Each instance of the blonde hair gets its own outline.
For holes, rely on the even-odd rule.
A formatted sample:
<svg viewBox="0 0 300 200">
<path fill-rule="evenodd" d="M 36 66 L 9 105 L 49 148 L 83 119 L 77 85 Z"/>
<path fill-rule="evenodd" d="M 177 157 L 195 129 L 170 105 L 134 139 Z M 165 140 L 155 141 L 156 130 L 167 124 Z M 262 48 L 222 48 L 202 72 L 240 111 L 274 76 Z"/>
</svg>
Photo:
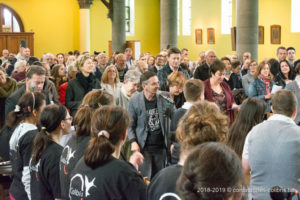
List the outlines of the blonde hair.
<svg viewBox="0 0 300 200">
<path fill-rule="evenodd" d="M 81 66 L 82 68 L 85 62 L 87 62 L 85 61 L 91 58 L 84 55 L 80 55 L 76 60 L 74 65 L 77 69 L 77 70 L 81 72 Z"/>
<path fill-rule="evenodd" d="M 171 86 L 179 86 L 183 87 L 185 83 L 187 80 L 187 79 L 183 73 L 181 72 L 172 72 L 168 77 L 168 85 Z"/>
<path fill-rule="evenodd" d="M 197 145 L 205 142 L 214 141 L 225 141 L 229 128 L 229 118 L 224 114 L 223 114 L 215 103 L 209 102 L 204 100 L 197 103 L 192 106 L 189 110 L 181 119 L 178 126 L 176 131 L 176 135 L 177 139 L 180 143 L 182 151 L 188 151 Z"/>
<path fill-rule="evenodd" d="M 113 65 L 109 65 L 111 66 L 106 67 L 101 78 L 101 83 L 107 84 L 108 82 L 108 77 L 107 75 L 109 70 L 112 68 L 116 71 L 116 77 L 114 81 L 115 83 L 119 83 L 120 82 L 119 75 L 117 68 Z"/>
</svg>

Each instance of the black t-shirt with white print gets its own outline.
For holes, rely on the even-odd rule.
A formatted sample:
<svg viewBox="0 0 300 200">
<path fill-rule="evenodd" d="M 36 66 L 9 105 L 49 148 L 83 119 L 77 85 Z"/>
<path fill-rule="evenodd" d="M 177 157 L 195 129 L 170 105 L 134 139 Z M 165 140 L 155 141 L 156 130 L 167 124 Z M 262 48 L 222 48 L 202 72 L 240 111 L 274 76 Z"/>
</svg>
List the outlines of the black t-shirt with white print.
<svg viewBox="0 0 300 200">
<path fill-rule="evenodd" d="M 36 165 L 33 164 L 32 159 L 30 163 L 31 186 L 31 200 L 52 200 L 56 198 L 61 198 L 61 193 L 59 175 L 59 164 L 60 158 L 63 148 L 58 144 L 52 141 L 51 143 L 42 155 L 40 159 Z"/>
<path fill-rule="evenodd" d="M 144 149 L 146 151 L 151 152 L 155 151 L 159 151 L 164 148 L 164 141 L 161 126 L 159 118 L 158 110 L 157 105 L 157 99 L 155 95 L 154 100 L 151 101 L 147 100 L 144 96 L 145 102 L 147 119 L 148 133 L 148 134 Z"/>
<path fill-rule="evenodd" d="M 26 123 L 21 123 L 15 130 L 12 135 L 10 141 L 10 159 L 12 164 L 13 180 L 10 187 L 9 192 L 15 200 L 27 200 L 30 193 L 30 181 L 29 162 L 31 157 L 33 142 L 34 138 L 38 132 L 38 130 L 36 126 L 32 124 Z M 22 181 L 26 182 L 26 186 L 24 185 Z"/>
<path fill-rule="evenodd" d="M 182 166 L 177 164 L 178 165 L 173 165 L 163 169 L 157 173 L 153 179 L 152 179 L 150 184 L 147 189 L 147 199 L 152 200 L 160 199 L 164 194 L 171 193 L 177 193 L 176 190 L 176 182 L 180 175 L 182 170 Z M 164 198 L 164 200 L 175 200 L 176 198 L 169 196 Z"/>
<path fill-rule="evenodd" d="M 64 199 L 68 199 L 68 194 L 70 182 L 70 175 L 77 163 L 82 157 L 90 139 L 90 136 L 81 137 L 77 138 L 76 136 L 72 136 L 69 140 L 67 144 L 64 148 L 61 155 L 60 160 L 60 165 L 59 163 L 60 169 L 59 169 L 61 189 L 62 197 Z"/>
<path fill-rule="evenodd" d="M 92 169 L 86 165 L 83 158 L 80 159 L 75 168 L 71 174 L 70 188 L 69 193 L 71 200 L 82 200 L 80 199 L 91 200 L 101 199 L 114 200 L 120 199 L 125 200 L 142 200 L 146 199 L 146 186 L 142 178 L 131 164 L 113 157 L 111 157 L 108 161 L 100 166 L 94 169 Z"/>
</svg>

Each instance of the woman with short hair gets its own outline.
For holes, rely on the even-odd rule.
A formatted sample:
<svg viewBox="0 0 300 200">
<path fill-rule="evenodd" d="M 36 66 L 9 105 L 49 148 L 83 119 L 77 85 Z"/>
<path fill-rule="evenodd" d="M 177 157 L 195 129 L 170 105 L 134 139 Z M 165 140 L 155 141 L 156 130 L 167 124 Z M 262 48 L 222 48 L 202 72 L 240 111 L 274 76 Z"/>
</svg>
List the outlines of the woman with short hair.
<svg viewBox="0 0 300 200">
<path fill-rule="evenodd" d="M 84 55 L 82 55 L 77 58 L 75 65 L 78 67 L 78 73 L 76 74 L 76 78 L 73 79 L 69 81 L 66 92 L 65 99 L 65 103 L 66 107 L 70 110 L 71 116 L 73 116 L 74 117 L 83 98 L 88 92 L 94 89 L 100 89 L 101 87 L 99 82 L 93 73 L 94 69 L 92 60 Z"/>
<path fill-rule="evenodd" d="M 122 84 L 120 83 L 119 74 L 117 68 L 113 65 L 107 66 L 103 73 L 101 80 L 101 87 L 114 96 L 114 99 L 120 98 L 118 97 L 120 90 Z"/>
<path fill-rule="evenodd" d="M 175 106 L 177 109 L 181 107 L 184 103 L 186 101 L 183 92 L 183 87 L 185 83 L 187 80 L 186 76 L 183 73 L 179 72 L 172 72 L 168 77 L 168 89 L 170 93 L 173 100 L 174 100 Z"/>
<path fill-rule="evenodd" d="M 234 118 L 234 114 L 233 109 L 237 108 L 237 105 L 233 97 L 232 92 L 229 85 L 225 82 L 223 81 L 225 76 L 225 64 L 221 61 L 217 60 L 210 66 L 211 78 L 208 79 L 204 81 L 205 89 L 205 99 L 212 102 L 215 102 L 223 112 L 227 114 L 230 119 L 231 123 L 233 122 Z"/>
</svg>

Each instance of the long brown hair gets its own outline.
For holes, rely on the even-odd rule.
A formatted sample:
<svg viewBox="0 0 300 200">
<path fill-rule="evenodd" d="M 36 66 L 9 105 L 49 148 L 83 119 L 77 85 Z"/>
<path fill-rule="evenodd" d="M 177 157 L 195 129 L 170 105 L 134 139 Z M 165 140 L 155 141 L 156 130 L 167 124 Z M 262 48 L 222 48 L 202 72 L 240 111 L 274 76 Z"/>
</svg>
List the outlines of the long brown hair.
<svg viewBox="0 0 300 200">
<path fill-rule="evenodd" d="M 264 61 L 260 62 L 256 69 L 256 71 L 254 75 L 254 80 L 257 80 L 258 76 L 260 75 L 261 71 L 265 66 L 266 64 L 270 67 L 269 68 L 271 71 L 271 67 L 270 64 L 267 62 Z M 270 74 L 271 74 L 271 72 L 270 70 Z"/>
<path fill-rule="evenodd" d="M 91 125 L 91 121 L 92 115 L 96 109 L 102 106 L 106 105 L 110 105 L 114 104 L 113 96 L 106 91 L 104 90 L 93 90 L 86 94 L 82 101 L 82 103 L 74 118 L 74 124 L 76 127 L 76 137 L 85 136 L 89 136 L 91 131 L 90 129 Z"/>
<path fill-rule="evenodd" d="M 263 100 L 255 98 L 248 98 L 243 102 L 236 118 L 229 131 L 228 138 L 228 146 L 230 146 L 238 155 L 241 158 L 244 145 L 245 139 L 250 130 L 256 125 L 262 122 L 264 118 L 264 113 L 266 109 L 267 105 L 266 104 Z"/>
<path fill-rule="evenodd" d="M 129 116 L 127 111 L 121 107 L 115 106 L 103 106 L 95 111 L 92 118 L 91 129 L 91 138 L 88 146 L 84 154 L 84 160 L 87 165 L 92 168 L 96 168 L 107 161 L 115 150 L 115 145 L 117 145 L 120 141 L 124 135 L 129 124 Z"/>
</svg>

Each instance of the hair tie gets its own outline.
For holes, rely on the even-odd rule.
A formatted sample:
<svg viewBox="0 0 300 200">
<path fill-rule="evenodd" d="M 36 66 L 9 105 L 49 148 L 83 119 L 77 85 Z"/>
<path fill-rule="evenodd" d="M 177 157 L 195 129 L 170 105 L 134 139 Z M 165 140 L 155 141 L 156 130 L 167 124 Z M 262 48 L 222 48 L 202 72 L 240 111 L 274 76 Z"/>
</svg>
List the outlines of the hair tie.
<svg viewBox="0 0 300 200">
<path fill-rule="evenodd" d="M 15 112 L 20 112 L 20 108 L 21 109 L 19 105 L 16 105 L 14 111 Z"/>
<path fill-rule="evenodd" d="M 91 107 L 87 104 L 83 104 L 80 106 L 85 107 Z"/>
<path fill-rule="evenodd" d="M 107 138 L 108 140 L 110 136 L 110 135 L 106 130 L 102 130 L 98 133 L 98 137 L 103 136 Z"/>
<path fill-rule="evenodd" d="M 46 131 L 47 128 L 43 126 L 42 128 L 41 126 L 41 129 Z"/>
</svg>

